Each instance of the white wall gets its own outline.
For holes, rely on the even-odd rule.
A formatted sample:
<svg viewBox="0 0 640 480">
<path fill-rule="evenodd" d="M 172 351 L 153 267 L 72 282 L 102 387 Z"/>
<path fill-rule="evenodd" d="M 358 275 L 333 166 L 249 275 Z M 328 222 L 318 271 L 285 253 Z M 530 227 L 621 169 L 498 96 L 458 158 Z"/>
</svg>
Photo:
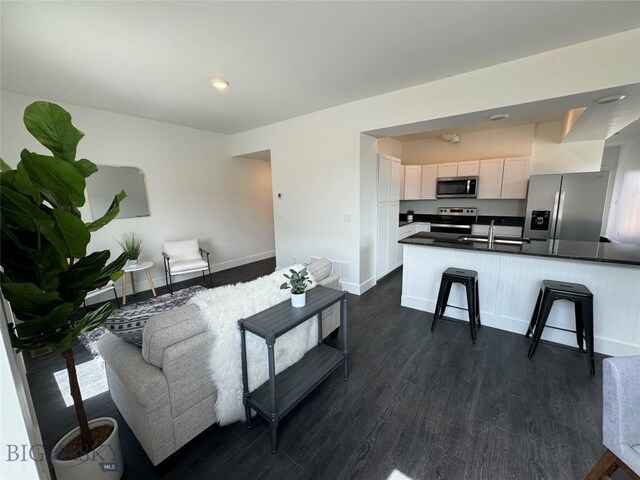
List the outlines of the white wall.
<svg viewBox="0 0 640 480">
<path fill-rule="evenodd" d="M 541 122 L 536 125 L 532 154 L 530 164 L 530 174 L 544 174 L 574 172 L 582 172 L 599 171 L 602 159 L 604 146 L 604 140 L 594 141 L 560 143 L 563 135 L 564 126 L 562 121 Z"/>
<path fill-rule="evenodd" d="M 59 103 L 72 114 L 74 124 L 86 134 L 78 147 L 78 158 L 87 158 L 97 164 L 124 165 L 139 167 L 146 176 L 151 217 L 117 219 L 92 236 L 91 250 L 110 249 L 113 257 L 121 251 L 115 240 L 125 231 L 134 231 L 145 235 L 141 258 L 155 262 L 152 272 L 156 286 L 165 284 L 160 245 L 163 241 L 198 237 L 203 247 L 211 251 L 214 269 L 223 269 L 274 255 L 274 238 L 270 164 L 266 161 L 229 157 L 229 138 L 225 135 L 68 104 Z M 1 153 L 3 159 L 15 166 L 22 148 L 43 152 L 47 151 L 25 130 L 22 120 L 24 108 L 36 98 L 2 92 Z M 148 288 L 143 275 L 138 275 L 139 290 Z"/>
<path fill-rule="evenodd" d="M 640 134 L 627 139 L 621 144 L 620 148 L 611 201 L 606 234 L 609 238 L 616 242 L 640 245 Z"/>
<path fill-rule="evenodd" d="M 392 138 L 388 137 L 384 137 L 377 140 L 377 149 L 379 154 L 384 155 L 388 155 L 393 156 L 397 158 L 401 158 L 402 154 L 402 143 Z"/>
<path fill-rule="evenodd" d="M 360 228 L 360 212 L 375 205 L 360 205 L 360 189 L 369 189 L 361 176 L 360 133 L 383 128 L 541 100 L 640 82 L 640 60 L 635 47 L 640 41 L 640 28 L 574 45 L 421 85 L 354 102 L 231 136 L 231 155 L 271 149 L 274 191 L 285 191 L 289 195 L 275 205 L 283 216 L 276 215 L 276 251 L 279 264 L 289 263 L 293 257 L 304 259 L 312 255 L 323 255 L 350 262 L 352 275 L 346 287 L 358 293 L 367 278 L 360 278 L 361 242 L 365 237 Z M 351 213 L 352 222 L 343 222 L 344 213 Z"/>
<path fill-rule="evenodd" d="M 444 141 L 438 137 L 402 142 L 402 164 L 429 164 L 493 158 L 527 156 L 531 155 L 535 128 L 535 124 L 529 124 L 459 134 L 461 141 L 455 144 Z"/>
</svg>

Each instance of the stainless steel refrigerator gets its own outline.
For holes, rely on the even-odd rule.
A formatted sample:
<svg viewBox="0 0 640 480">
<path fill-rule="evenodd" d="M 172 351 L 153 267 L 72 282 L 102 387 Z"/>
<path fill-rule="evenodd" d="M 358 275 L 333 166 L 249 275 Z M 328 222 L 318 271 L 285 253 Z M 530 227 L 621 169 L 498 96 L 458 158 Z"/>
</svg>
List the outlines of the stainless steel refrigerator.
<svg viewBox="0 0 640 480">
<path fill-rule="evenodd" d="M 546 240 L 550 239 L 588 241 L 596 242 L 599 240 L 608 183 L 609 172 L 585 172 L 579 173 L 536 175 L 530 177 L 528 190 L 524 236 L 533 239 Z"/>
</svg>

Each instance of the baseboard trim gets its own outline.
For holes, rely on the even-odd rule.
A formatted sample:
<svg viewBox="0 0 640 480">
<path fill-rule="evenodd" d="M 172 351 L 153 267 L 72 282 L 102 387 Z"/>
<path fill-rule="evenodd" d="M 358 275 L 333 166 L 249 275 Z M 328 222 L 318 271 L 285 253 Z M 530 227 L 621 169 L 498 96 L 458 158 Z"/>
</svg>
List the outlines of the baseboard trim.
<svg viewBox="0 0 640 480">
<path fill-rule="evenodd" d="M 236 259 L 230 260 L 223 262 L 212 264 L 212 272 L 216 272 L 258 261 L 270 258 L 275 257 L 275 250 L 265 252 L 247 256 Z"/>
<path fill-rule="evenodd" d="M 640 346 L 595 335 L 594 340 L 594 350 L 599 353 L 615 356 L 640 355 Z M 491 327 L 524 335 L 528 327 L 529 320 L 498 316 L 490 313 L 481 311 L 482 324 Z M 550 329 L 544 329 L 542 339 L 574 347 L 576 346 L 576 338 L 574 333 Z M 435 302 L 421 298 L 405 295 L 401 295 L 401 306 L 432 313 L 435 311 Z M 467 311 L 448 307 L 446 313 L 447 317 L 468 321 Z"/>
<path fill-rule="evenodd" d="M 371 278 L 360 284 L 360 288 L 359 289 L 361 294 L 365 293 L 368 290 L 377 284 L 377 281 L 375 276 L 371 277 Z"/>
<path fill-rule="evenodd" d="M 341 280 L 340 283 L 342 286 L 343 290 L 356 295 L 360 295 L 360 286 L 357 284 L 350 282 L 346 282 Z"/>
</svg>

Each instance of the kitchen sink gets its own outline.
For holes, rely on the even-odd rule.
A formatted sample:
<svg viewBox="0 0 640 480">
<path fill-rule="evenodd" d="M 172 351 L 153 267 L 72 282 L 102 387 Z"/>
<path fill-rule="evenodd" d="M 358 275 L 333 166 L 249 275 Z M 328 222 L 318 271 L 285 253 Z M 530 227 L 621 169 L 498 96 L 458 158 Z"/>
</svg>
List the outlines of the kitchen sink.
<svg viewBox="0 0 640 480">
<path fill-rule="evenodd" d="M 522 245 L 526 243 L 531 243 L 531 240 L 527 238 L 513 237 L 494 237 L 494 244 L 517 245 Z M 462 236 L 458 237 L 458 242 L 477 242 L 488 243 L 488 236 L 470 235 L 468 236 Z"/>
</svg>

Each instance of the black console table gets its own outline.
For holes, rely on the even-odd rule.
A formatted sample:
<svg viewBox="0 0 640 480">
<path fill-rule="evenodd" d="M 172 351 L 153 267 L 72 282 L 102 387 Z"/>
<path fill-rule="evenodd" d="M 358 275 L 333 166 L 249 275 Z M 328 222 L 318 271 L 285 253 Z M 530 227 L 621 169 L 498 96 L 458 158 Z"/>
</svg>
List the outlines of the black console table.
<svg viewBox="0 0 640 480">
<path fill-rule="evenodd" d="M 251 408 L 263 416 L 270 424 L 271 449 L 274 454 L 277 450 L 277 428 L 280 419 L 290 411 L 308 394 L 342 364 L 344 380 L 348 380 L 348 356 L 347 293 L 337 290 L 318 286 L 306 292 L 306 306 L 297 308 L 292 306 L 290 301 L 283 302 L 238 322 L 241 333 L 244 403 L 247 427 L 251 429 Z M 276 375 L 275 369 L 274 346 L 277 338 L 318 314 L 318 344 L 306 353 L 303 358 L 293 365 Z M 265 339 L 268 350 L 269 380 L 253 391 L 248 391 L 246 340 L 246 331 Z M 343 352 L 323 343 L 322 326 L 322 311 L 341 300 L 340 326 L 343 338 Z"/>
</svg>

